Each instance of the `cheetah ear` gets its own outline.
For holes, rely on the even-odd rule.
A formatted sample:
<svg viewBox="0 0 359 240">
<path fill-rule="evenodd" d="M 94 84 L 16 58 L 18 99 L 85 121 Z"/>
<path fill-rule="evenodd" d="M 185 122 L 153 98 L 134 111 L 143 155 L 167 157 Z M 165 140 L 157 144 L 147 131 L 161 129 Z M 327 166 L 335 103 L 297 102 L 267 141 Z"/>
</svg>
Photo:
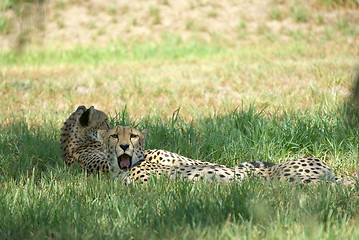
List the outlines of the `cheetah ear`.
<svg viewBox="0 0 359 240">
<path fill-rule="evenodd" d="M 81 125 L 85 127 L 89 126 L 89 124 L 91 121 L 91 119 L 95 110 L 93 106 L 92 106 L 84 112 L 81 116 L 79 120 Z"/>
<path fill-rule="evenodd" d="M 101 143 L 103 143 L 105 138 L 106 132 L 108 131 L 99 129 L 97 132 L 98 139 L 99 139 Z"/>
<path fill-rule="evenodd" d="M 145 139 L 147 135 L 147 129 L 143 130 L 142 129 L 141 133 Z"/>
<path fill-rule="evenodd" d="M 86 110 L 86 107 L 82 105 L 78 107 L 76 111 L 76 112 L 82 110 Z"/>
</svg>

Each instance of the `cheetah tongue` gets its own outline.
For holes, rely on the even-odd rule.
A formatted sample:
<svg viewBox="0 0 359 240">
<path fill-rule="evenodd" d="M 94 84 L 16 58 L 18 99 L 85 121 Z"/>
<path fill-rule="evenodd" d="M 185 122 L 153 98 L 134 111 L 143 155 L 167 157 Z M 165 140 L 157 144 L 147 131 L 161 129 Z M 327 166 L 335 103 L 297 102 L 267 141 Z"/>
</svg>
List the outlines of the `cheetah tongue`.
<svg viewBox="0 0 359 240">
<path fill-rule="evenodd" d="M 119 161 L 120 159 L 119 164 L 121 168 L 126 168 L 130 167 L 130 158 L 131 160 L 130 156 L 126 155 L 125 153 L 124 155 L 120 156 Z"/>
</svg>

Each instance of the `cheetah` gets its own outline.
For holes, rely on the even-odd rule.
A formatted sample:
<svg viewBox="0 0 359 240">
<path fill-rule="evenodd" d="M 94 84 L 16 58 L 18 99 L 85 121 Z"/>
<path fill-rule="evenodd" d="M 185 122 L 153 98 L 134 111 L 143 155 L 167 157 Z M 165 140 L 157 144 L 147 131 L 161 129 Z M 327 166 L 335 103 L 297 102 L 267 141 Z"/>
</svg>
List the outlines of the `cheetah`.
<svg viewBox="0 0 359 240">
<path fill-rule="evenodd" d="M 101 149 L 101 144 L 97 136 L 98 129 L 107 130 L 111 128 L 106 114 L 101 111 L 97 110 L 92 106 L 88 109 L 84 106 L 79 106 L 75 112 L 71 114 L 64 124 L 61 130 L 60 143 L 63 157 L 67 166 L 69 166 L 76 162 L 84 169 L 86 169 L 89 173 L 96 172 L 108 172 L 109 170 L 108 162 L 106 156 Z"/>
<path fill-rule="evenodd" d="M 79 106 L 75 112 L 70 115 L 63 125 L 61 129 L 60 143 L 63 157 L 67 166 L 71 166 L 76 161 L 81 167 L 90 173 L 101 172 L 109 172 L 109 167 L 107 157 L 102 150 L 101 144 L 97 136 L 97 131 L 101 129 L 104 130 L 109 130 L 111 127 L 107 117 L 105 113 L 96 109 L 92 106 L 88 109 L 84 106 Z M 144 157 L 146 161 L 156 164 L 161 164 L 165 166 L 200 165 L 212 165 L 212 163 L 190 159 L 165 150 L 149 149 L 151 150 L 145 150 Z"/>
<path fill-rule="evenodd" d="M 212 164 L 192 165 L 165 165 L 150 161 L 146 161 L 145 152 L 145 142 L 147 130 L 140 131 L 130 126 L 116 126 L 109 130 L 100 130 L 98 131 L 103 150 L 107 156 L 113 177 L 126 184 L 138 181 L 143 183 L 148 181 L 151 175 L 166 175 L 173 179 L 185 179 L 193 181 L 200 179 L 204 179 L 208 181 L 228 182 L 231 181 L 240 181 L 251 175 L 255 178 L 260 178 L 264 180 L 285 180 L 290 182 L 311 183 L 316 183 L 321 181 L 332 182 L 339 181 L 334 175 L 330 167 L 326 165 L 323 161 L 317 158 L 300 158 L 277 164 L 256 162 L 248 163 L 244 163 L 232 168 L 221 165 Z"/>
<path fill-rule="evenodd" d="M 116 126 L 109 130 L 98 130 L 98 136 L 102 145 L 104 152 L 109 160 L 110 170 L 114 178 L 126 184 L 136 181 L 147 182 L 153 174 L 158 176 L 163 175 L 167 175 L 172 179 L 185 179 L 193 181 L 200 179 L 204 179 L 208 181 L 226 182 L 233 181 L 239 181 L 251 175 L 256 176 L 265 176 L 267 170 L 275 164 L 269 163 L 262 163 L 258 162 L 248 163 L 244 163 L 233 168 L 222 165 L 212 163 L 202 162 L 198 160 L 193 160 L 184 158 L 189 160 L 189 164 L 171 164 L 165 165 L 151 160 L 151 161 L 146 160 L 145 143 L 147 132 L 146 130 L 140 131 L 130 126 Z"/>
</svg>

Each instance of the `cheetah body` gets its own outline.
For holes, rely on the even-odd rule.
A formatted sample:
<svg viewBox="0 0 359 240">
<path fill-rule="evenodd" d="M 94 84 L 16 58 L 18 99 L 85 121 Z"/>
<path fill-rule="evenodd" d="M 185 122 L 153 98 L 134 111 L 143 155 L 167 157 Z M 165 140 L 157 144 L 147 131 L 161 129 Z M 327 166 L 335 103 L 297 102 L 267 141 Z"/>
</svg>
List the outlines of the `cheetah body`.
<svg viewBox="0 0 359 240">
<path fill-rule="evenodd" d="M 76 162 L 84 169 L 85 169 L 89 172 L 93 172 L 108 171 L 108 162 L 101 148 L 102 147 L 97 136 L 97 132 L 99 129 L 108 130 L 110 127 L 107 117 L 102 111 L 97 110 L 92 107 L 88 109 L 83 106 L 79 106 L 75 112 L 71 114 L 69 118 L 65 122 L 61 130 L 60 143 L 63 157 L 67 166 L 69 166 Z"/>
<path fill-rule="evenodd" d="M 275 165 L 268 163 L 244 163 L 233 168 L 228 167 L 221 165 L 183 158 L 183 161 L 173 162 L 169 159 L 170 153 L 166 152 L 161 154 L 160 150 L 151 150 L 146 153 L 144 149 L 145 145 L 146 132 L 141 132 L 132 127 L 117 126 L 110 130 L 99 131 L 101 136 L 100 140 L 103 146 L 103 150 L 107 155 L 110 160 L 113 176 L 126 183 L 135 182 L 133 181 L 147 182 L 152 175 L 166 175 L 173 179 L 182 179 L 193 180 L 204 179 L 208 181 L 240 181 L 252 174 L 255 178 L 260 178 L 270 180 L 274 179 L 304 182 L 315 182 L 323 180 L 333 180 L 334 176 L 330 168 L 323 163 L 320 159 L 314 158 L 299 158 Z M 137 149 L 137 151 L 128 152 L 126 158 L 131 158 L 131 165 L 126 164 L 125 168 L 121 167 L 121 161 L 123 154 L 121 151 L 117 151 L 123 144 L 128 145 L 133 144 L 132 149 Z M 167 159 L 164 165 L 159 159 L 166 156 Z M 176 155 L 172 154 L 172 158 L 176 159 Z M 158 155 L 158 160 L 153 156 Z M 151 157 L 145 156 L 150 153 Z"/>
<path fill-rule="evenodd" d="M 125 127 L 117 126 L 111 129 L 107 116 L 101 111 L 97 110 L 92 107 L 88 109 L 81 105 L 65 122 L 61 130 L 61 135 L 60 139 L 63 156 L 66 163 L 69 166 L 76 162 L 83 168 L 90 172 L 106 172 L 110 171 L 115 178 L 119 178 L 128 183 L 134 181 L 147 182 L 151 175 L 168 175 L 170 178 L 194 180 L 205 178 L 208 181 L 241 181 L 242 179 L 251 175 L 265 179 L 277 179 L 293 181 L 312 182 L 323 180 L 333 180 L 334 176 L 330 168 L 319 159 L 315 158 L 302 158 L 292 160 L 275 165 L 271 163 L 254 162 L 248 163 L 243 163 L 233 168 L 222 165 L 187 158 L 171 152 L 163 150 L 145 150 L 145 145 L 146 131 L 139 131 L 132 127 Z M 125 161 L 121 164 L 121 156 L 126 152 L 121 150 L 121 145 L 128 145 Z M 117 134 L 118 138 L 115 142 L 111 140 L 113 134 Z"/>
</svg>

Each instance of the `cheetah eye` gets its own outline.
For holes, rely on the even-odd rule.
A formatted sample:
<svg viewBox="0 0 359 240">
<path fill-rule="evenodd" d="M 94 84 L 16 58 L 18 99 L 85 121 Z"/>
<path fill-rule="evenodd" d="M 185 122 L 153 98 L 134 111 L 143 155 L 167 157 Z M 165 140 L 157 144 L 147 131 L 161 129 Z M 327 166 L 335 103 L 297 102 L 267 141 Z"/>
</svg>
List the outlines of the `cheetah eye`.
<svg viewBox="0 0 359 240">
<path fill-rule="evenodd" d="M 109 137 L 118 139 L 118 134 L 113 134 Z"/>
<path fill-rule="evenodd" d="M 130 137 L 131 138 L 137 138 L 139 136 L 135 134 L 131 134 Z"/>
</svg>

